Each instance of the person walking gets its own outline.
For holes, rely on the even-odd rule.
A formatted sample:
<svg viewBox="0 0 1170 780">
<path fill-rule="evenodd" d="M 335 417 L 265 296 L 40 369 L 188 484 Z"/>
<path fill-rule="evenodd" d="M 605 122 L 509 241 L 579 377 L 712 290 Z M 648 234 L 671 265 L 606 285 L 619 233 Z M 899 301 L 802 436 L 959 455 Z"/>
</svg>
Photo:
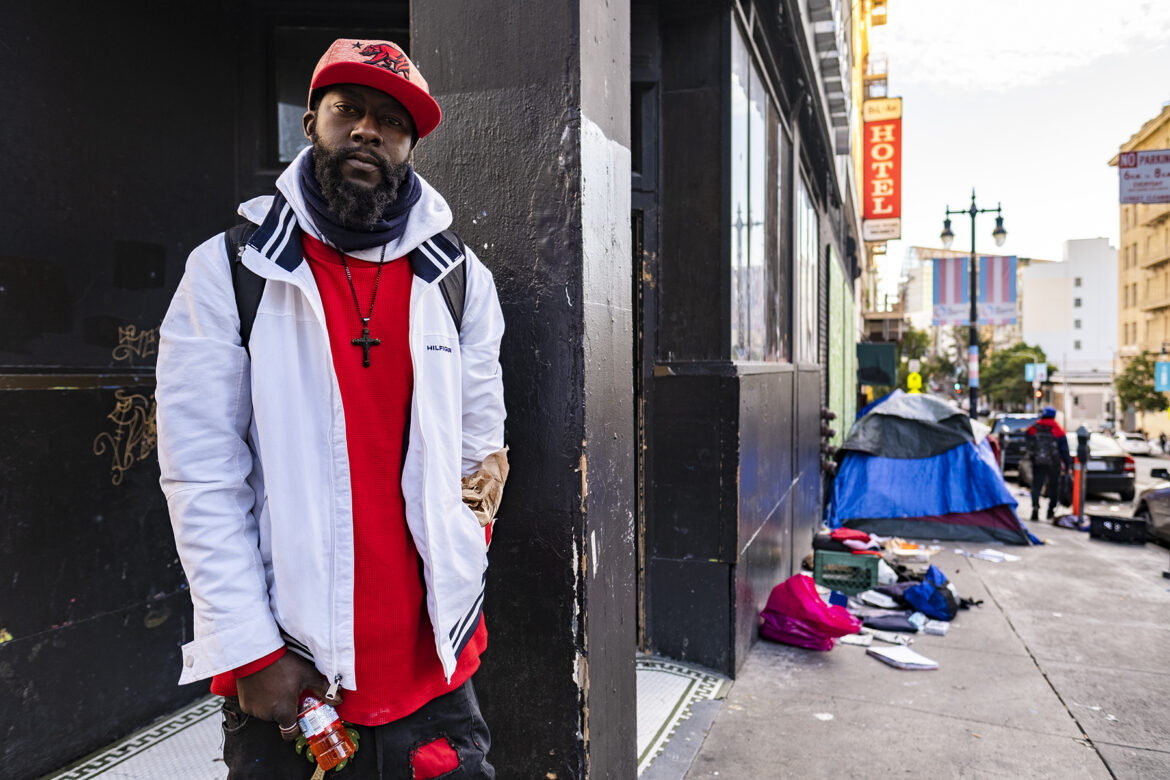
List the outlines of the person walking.
<svg viewBox="0 0 1170 780">
<path fill-rule="evenodd" d="M 1163 432 L 1159 434 L 1158 440 L 1159 444 L 1159 449 L 1161 454 L 1166 454 L 1167 435 Z"/>
<path fill-rule="evenodd" d="M 182 648 L 181 684 L 212 677 L 211 690 L 224 697 L 224 755 L 230 778 L 300 778 L 313 771 L 294 747 L 300 698 L 307 690 L 332 705 L 360 736 L 344 777 L 491 778 L 490 739 L 471 681 L 488 642 L 482 609 L 491 531 L 507 473 L 502 377 L 498 356 L 504 324 L 491 272 L 449 229 L 453 216 L 444 198 L 411 168 L 411 151 L 440 124 L 441 112 L 423 77 L 399 46 L 388 41 L 342 39 L 329 46 L 312 75 L 303 132 L 311 142 L 279 177 L 275 193 L 240 204 L 245 236 L 235 253 L 231 236 L 217 235 L 193 250 L 161 329 L 156 390 L 160 476 L 194 607 L 194 639 Z M 252 275 L 263 285 L 258 304 L 242 301 L 234 277 Z"/>
<path fill-rule="evenodd" d="M 1055 420 L 1056 410 L 1050 405 L 1042 409 L 1041 417 L 1026 430 L 1028 453 L 1032 466 L 1031 499 L 1032 503 L 1031 520 L 1039 521 L 1039 504 L 1041 495 L 1048 496 L 1047 519 L 1055 518 L 1055 509 L 1059 496 L 1059 482 L 1063 469 L 1071 469 L 1073 464 L 1065 431 Z"/>
</svg>

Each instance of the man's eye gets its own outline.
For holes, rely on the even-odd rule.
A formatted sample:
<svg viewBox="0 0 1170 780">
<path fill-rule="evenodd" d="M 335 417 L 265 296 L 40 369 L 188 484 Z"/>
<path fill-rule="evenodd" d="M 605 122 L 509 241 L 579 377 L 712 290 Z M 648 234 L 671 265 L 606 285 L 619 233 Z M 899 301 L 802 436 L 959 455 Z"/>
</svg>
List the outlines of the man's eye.
<svg viewBox="0 0 1170 780">
<path fill-rule="evenodd" d="M 347 104 L 339 103 L 335 105 L 336 110 L 342 113 L 352 113 L 355 109 L 351 106 Z"/>
<path fill-rule="evenodd" d="M 388 125 L 395 126 L 401 126 L 403 123 L 401 119 L 397 117 L 393 116 L 387 116 L 383 118 L 383 122 Z"/>
</svg>

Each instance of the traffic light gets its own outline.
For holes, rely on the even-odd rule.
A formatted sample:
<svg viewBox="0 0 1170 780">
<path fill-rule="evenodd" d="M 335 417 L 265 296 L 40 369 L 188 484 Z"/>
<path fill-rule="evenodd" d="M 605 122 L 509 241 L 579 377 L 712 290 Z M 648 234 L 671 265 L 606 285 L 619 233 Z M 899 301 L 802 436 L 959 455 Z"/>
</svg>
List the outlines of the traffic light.
<svg viewBox="0 0 1170 780">
<path fill-rule="evenodd" d="M 955 382 L 954 384 L 954 388 L 955 392 L 961 394 L 962 390 L 961 384 L 959 382 Z"/>
<path fill-rule="evenodd" d="M 1034 390 L 1034 397 L 1039 400 L 1042 396 L 1042 390 L 1038 389 Z"/>
</svg>

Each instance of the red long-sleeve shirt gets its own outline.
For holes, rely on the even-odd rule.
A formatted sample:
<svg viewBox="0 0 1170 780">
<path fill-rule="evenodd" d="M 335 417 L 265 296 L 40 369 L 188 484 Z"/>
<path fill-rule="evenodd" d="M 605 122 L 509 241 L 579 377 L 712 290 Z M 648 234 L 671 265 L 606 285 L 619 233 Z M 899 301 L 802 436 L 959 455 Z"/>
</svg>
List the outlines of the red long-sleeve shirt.
<svg viewBox="0 0 1170 780">
<path fill-rule="evenodd" d="M 370 336 L 382 342 L 370 348 L 370 367 L 362 367 L 362 349 L 350 342 L 363 334 L 361 320 L 338 251 L 304 234 L 303 248 L 321 295 L 345 417 L 351 479 L 355 551 L 354 572 L 355 635 L 357 690 L 344 689 L 339 714 L 348 721 L 371 727 L 399 719 L 465 682 L 477 669 L 488 638 L 483 620 L 460 657 L 450 685 L 445 682 L 427 610 L 419 557 L 405 520 L 405 503 L 401 488 L 402 461 L 413 387 L 413 375 L 408 336 L 410 290 L 413 277 L 406 257 L 384 263 L 369 323 Z M 369 314 L 378 265 L 346 257 L 362 315 Z M 213 680 L 212 691 L 220 695 L 235 695 L 237 678 L 258 671 L 279 658 L 284 651 L 280 650 Z"/>
</svg>

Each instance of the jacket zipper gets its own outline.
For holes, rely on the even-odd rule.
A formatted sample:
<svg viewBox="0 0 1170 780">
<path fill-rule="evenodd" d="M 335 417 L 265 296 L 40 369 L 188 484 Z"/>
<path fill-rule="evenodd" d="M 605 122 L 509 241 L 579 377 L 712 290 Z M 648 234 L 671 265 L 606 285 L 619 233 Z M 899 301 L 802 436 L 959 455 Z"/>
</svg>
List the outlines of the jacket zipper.
<svg viewBox="0 0 1170 780">
<path fill-rule="evenodd" d="M 329 523 L 330 535 L 329 588 L 330 622 L 329 627 L 330 649 L 330 662 L 333 674 L 327 694 L 331 699 L 336 693 L 344 677 L 337 671 L 338 661 L 336 630 L 336 540 L 337 534 L 335 518 L 331 518 Z M 327 325 L 324 320 L 323 306 L 320 310 L 313 306 L 313 299 L 303 285 L 294 281 L 293 283 L 307 299 L 315 313 L 318 313 L 318 323 L 326 345 L 326 353 L 333 383 L 333 392 L 335 396 L 339 393 L 338 382 L 332 359 Z M 336 489 L 330 491 L 334 497 L 330 504 L 336 508 Z M 335 429 L 335 425 L 331 422 L 330 429 L 332 433 Z"/>
<path fill-rule="evenodd" d="M 412 330 L 409 340 L 414 378 L 412 417 L 418 424 L 422 456 L 422 492 L 419 503 L 424 533 L 429 538 L 429 529 L 427 523 L 426 495 L 427 477 L 427 442 L 423 430 L 422 418 L 418 413 L 420 406 L 417 402 L 417 395 L 421 382 L 421 364 L 417 361 L 415 345 L 414 318 L 417 301 L 411 305 L 408 319 Z M 427 547 L 428 564 L 432 573 L 431 578 L 433 583 L 435 570 L 430 543 Z M 438 593 L 424 581 L 424 589 L 431 593 L 436 605 L 436 613 L 439 613 L 438 604 Z M 441 666 L 444 666 L 444 676 L 449 684 L 451 677 L 447 674 L 440 649 L 436 646 L 439 653 Z M 432 283 L 419 292 L 419 300 L 436 284 Z M 441 636 L 442 626 L 431 625 L 437 636 Z M 435 614 L 434 619 L 438 619 L 441 614 Z"/>
<path fill-rule="evenodd" d="M 335 695 L 343 676 L 337 671 L 338 661 L 336 631 L 336 522 L 335 514 L 330 523 L 330 559 L 329 563 L 330 579 L 330 624 L 329 628 L 330 642 L 330 659 L 334 674 L 327 695 L 331 698 Z M 331 374 L 334 384 L 333 391 L 340 405 L 340 392 L 332 358 L 327 325 L 322 318 L 321 327 L 324 336 Z M 335 479 L 332 504 L 336 507 Z M 352 500 L 351 502 L 351 525 L 352 523 Z M 331 423 L 331 430 L 335 425 Z"/>
</svg>

